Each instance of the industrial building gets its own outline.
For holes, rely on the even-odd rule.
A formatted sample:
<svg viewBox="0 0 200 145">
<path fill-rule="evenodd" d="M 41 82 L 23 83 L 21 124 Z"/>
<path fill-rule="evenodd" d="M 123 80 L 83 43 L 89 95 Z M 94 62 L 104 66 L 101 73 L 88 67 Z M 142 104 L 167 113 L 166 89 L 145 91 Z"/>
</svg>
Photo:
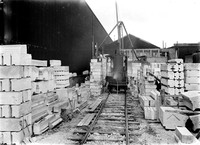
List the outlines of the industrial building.
<svg viewBox="0 0 200 145">
<path fill-rule="evenodd" d="M 125 24 L 117 19 L 117 23 L 111 32 L 116 28 L 118 33 L 118 38 L 114 42 L 85 0 L 0 0 L 0 144 L 65 144 L 69 145 L 82 144 L 94 145 L 135 144 L 141 145 L 174 144 L 189 144 L 200 145 L 200 61 L 199 57 L 200 43 L 178 43 L 168 48 L 161 48 L 126 31 Z"/>
</svg>

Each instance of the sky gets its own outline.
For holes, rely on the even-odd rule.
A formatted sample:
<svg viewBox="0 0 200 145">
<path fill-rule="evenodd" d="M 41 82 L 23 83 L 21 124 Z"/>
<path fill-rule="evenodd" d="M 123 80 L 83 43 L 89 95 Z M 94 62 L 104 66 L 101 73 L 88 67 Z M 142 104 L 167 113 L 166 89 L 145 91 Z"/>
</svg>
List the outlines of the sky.
<svg viewBox="0 0 200 145">
<path fill-rule="evenodd" d="M 200 43 L 200 0 L 86 0 L 86 1 L 105 29 L 109 33 L 116 24 L 116 20 L 115 1 L 117 1 L 119 17 L 119 20 L 124 22 L 126 28 L 128 33 L 147 41 L 157 46 L 162 48 L 164 43 L 166 47 L 172 46 L 176 43 Z M 113 40 L 117 40 L 117 29 L 110 35 Z"/>
</svg>

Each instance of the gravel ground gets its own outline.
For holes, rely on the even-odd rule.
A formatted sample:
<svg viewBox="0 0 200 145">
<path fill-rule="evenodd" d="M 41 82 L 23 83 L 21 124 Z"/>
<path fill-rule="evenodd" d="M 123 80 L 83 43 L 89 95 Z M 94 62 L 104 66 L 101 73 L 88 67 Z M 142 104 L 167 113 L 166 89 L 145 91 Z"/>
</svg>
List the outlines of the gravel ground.
<svg viewBox="0 0 200 145">
<path fill-rule="evenodd" d="M 140 123 L 140 129 L 135 131 L 132 131 L 133 134 L 135 132 L 140 135 L 130 136 L 130 138 L 133 142 L 130 144 L 139 145 L 155 145 L 159 144 L 163 145 L 168 144 L 177 144 L 175 140 L 174 135 L 175 131 L 166 131 L 160 123 L 148 123 L 146 119 L 140 118 L 135 119 Z M 76 126 L 79 122 L 84 116 L 85 114 L 84 110 L 76 116 L 76 118 L 74 118 L 69 122 L 63 122 L 58 126 L 51 130 L 49 130 L 41 135 L 32 138 L 32 143 L 30 144 L 37 144 L 60 145 L 74 145 L 78 143 L 67 139 L 72 136 L 74 131 L 76 128 Z M 104 141 L 104 142 L 97 141 L 93 142 L 88 142 L 85 144 L 90 145 L 125 145 L 125 142 L 108 142 Z M 116 133 L 114 133 L 111 135 L 101 135 L 97 133 L 92 134 L 90 137 L 98 138 L 102 137 L 103 138 L 116 138 L 118 139 L 123 137 L 124 136 Z M 133 114 L 141 114 L 143 113 L 140 106 L 139 106 L 137 102 L 133 102 L 135 103 L 132 103 L 134 109 Z M 111 98 L 107 101 L 111 103 L 115 99 Z M 93 99 L 89 101 L 89 103 L 94 102 L 96 98 L 93 98 Z M 114 111 L 112 110 L 106 109 L 105 112 L 110 111 Z M 116 98 L 116 94 L 112 96 Z M 116 100 L 120 101 L 120 97 Z M 108 131 L 109 130 L 109 126 L 107 126 Z M 99 129 L 95 130 L 96 131 Z"/>
</svg>

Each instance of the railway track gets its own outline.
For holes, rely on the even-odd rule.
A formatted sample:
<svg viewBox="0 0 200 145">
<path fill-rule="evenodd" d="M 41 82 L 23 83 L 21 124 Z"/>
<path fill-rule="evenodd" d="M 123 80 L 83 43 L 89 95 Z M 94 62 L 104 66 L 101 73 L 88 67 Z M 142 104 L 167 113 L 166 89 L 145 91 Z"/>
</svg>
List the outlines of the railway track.
<svg viewBox="0 0 200 145">
<path fill-rule="evenodd" d="M 74 132 L 74 136 L 70 139 L 78 142 L 78 144 L 112 144 L 110 143 L 124 144 L 128 145 L 133 142 L 134 142 L 138 135 L 141 135 L 136 131 L 140 129 L 140 124 L 137 120 L 138 117 L 143 117 L 143 115 L 141 114 L 136 114 L 135 115 L 134 110 L 136 107 L 140 107 L 137 99 L 134 99 L 129 95 L 125 92 L 126 93 L 114 94 L 104 94 L 104 98 L 103 99 L 99 105 L 93 113 L 95 113 L 94 118 L 90 120 L 92 121 L 86 126 L 79 126 Z"/>
</svg>

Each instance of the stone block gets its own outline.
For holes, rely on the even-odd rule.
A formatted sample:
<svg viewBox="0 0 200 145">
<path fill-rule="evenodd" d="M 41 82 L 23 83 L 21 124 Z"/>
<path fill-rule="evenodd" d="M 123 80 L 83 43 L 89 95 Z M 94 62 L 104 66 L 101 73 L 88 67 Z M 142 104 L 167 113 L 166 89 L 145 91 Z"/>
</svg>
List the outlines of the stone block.
<svg viewBox="0 0 200 145">
<path fill-rule="evenodd" d="M 179 138 L 182 143 L 189 144 L 193 143 L 195 139 L 193 138 L 195 138 L 190 132 L 187 128 L 183 127 L 176 127 L 176 128 L 175 132 L 177 137 Z"/>
<path fill-rule="evenodd" d="M 172 112 L 176 110 L 175 109 L 171 107 L 160 107 L 159 114 L 159 118 L 162 124 L 166 129 L 170 129 L 173 130 L 178 126 L 185 126 L 185 124 L 188 118 L 188 116 L 184 115 L 174 112 Z"/>
</svg>

